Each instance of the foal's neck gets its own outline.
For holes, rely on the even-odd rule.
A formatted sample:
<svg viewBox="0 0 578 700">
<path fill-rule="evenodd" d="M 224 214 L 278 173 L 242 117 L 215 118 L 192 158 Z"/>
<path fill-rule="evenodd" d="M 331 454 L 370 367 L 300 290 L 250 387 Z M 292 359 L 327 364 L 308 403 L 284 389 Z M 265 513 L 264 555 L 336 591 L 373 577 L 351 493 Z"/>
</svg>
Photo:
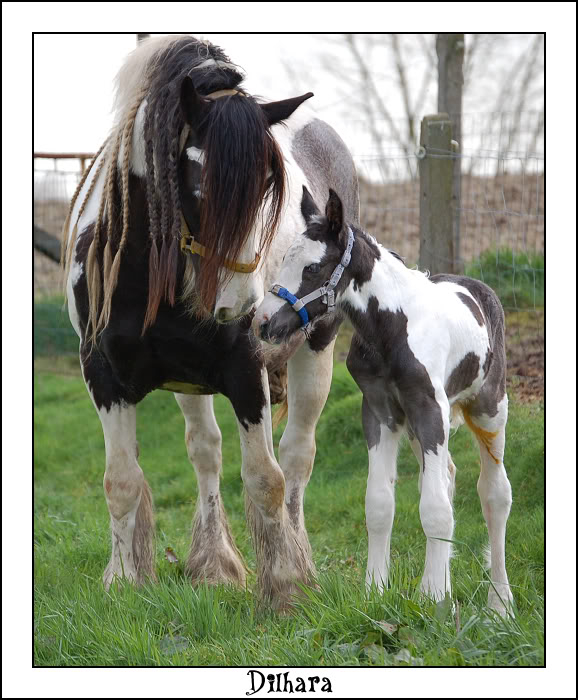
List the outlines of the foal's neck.
<svg viewBox="0 0 578 700">
<path fill-rule="evenodd" d="M 395 310 L 402 308 L 408 303 L 410 299 L 414 299 L 418 288 L 428 281 L 422 273 L 407 268 L 401 259 L 379 244 L 372 238 L 363 232 L 357 235 L 352 253 L 351 270 L 351 279 L 348 286 L 341 299 L 346 311 L 349 306 L 359 310 L 366 310 L 370 297 L 376 297 L 381 308 L 388 308 Z"/>
</svg>

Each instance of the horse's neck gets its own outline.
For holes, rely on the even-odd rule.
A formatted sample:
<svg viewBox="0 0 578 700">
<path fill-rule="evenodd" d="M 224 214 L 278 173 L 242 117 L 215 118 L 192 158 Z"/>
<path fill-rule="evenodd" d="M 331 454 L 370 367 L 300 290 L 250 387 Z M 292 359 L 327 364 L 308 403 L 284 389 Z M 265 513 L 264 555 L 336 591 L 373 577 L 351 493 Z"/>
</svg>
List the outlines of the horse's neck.
<svg viewBox="0 0 578 700">
<path fill-rule="evenodd" d="M 403 262 L 378 243 L 367 238 L 363 235 L 357 237 L 352 258 L 352 278 L 342 298 L 343 302 L 351 308 L 362 311 L 367 309 L 370 298 L 374 297 L 378 300 L 380 308 L 395 310 L 402 309 L 414 300 L 419 291 L 429 281 L 422 273 L 406 268 Z M 375 257 L 378 249 L 380 258 Z"/>
</svg>

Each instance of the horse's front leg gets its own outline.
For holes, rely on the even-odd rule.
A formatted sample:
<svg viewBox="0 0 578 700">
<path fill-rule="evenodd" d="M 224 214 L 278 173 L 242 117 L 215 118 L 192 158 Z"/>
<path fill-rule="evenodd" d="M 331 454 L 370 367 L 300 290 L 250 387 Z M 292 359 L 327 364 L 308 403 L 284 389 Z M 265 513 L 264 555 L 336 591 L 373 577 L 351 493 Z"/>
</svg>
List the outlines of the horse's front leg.
<svg viewBox="0 0 578 700">
<path fill-rule="evenodd" d="M 313 567 L 309 554 L 295 531 L 285 503 L 285 477 L 275 459 L 272 447 L 270 406 L 267 373 L 263 364 L 254 362 L 250 367 L 245 364 L 229 377 L 227 394 L 233 405 L 239 426 L 242 455 L 242 477 L 246 491 L 246 510 L 256 554 L 258 581 L 262 599 L 279 609 L 287 608 L 293 594 L 299 591 L 297 582 L 310 583 L 314 574 Z"/>
<path fill-rule="evenodd" d="M 183 413 L 185 420 L 185 439 L 189 458 L 196 472 L 198 485 L 197 505 L 193 522 L 191 547 L 186 569 L 194 583 L 205 582 L 212 584 L 225 583 L 233 583 L 241 586 L 245 586 L 245 566 L 231 534 L 220 492 L 219 486 L 221 467 L 221 433 L 214 417 L 212 396 L 187 395 L 175 393 L 175 398 Z"/>
<path fill-rule="evenodd" d="M 450 423 L 449 418 L 449 404 L 443 388 L 440 386 L 435 389 L 435 399 L 428 396 L 422 396 L 411 405 L 406 405 L 406 413 L 412 429 L 421 449 L 422 457 L 422 472 L 421 493 L 419 510 L 423 529 L 427 538 L 425 568 L 420 590 L 436 600 L 441 600 L 447 595 L 451 595 L 450 568 L 451 542 L 454 524 L 451 497 L 452 490 L 451 483 L 452 473 L 449 468 L 449 459 L 448 444 Z"/>
<path fill-rule="evenodd" d="M 106 467 L 103 483 L 105 496 L 110 516 L 112 543 L 111 557 L 103 576 L 103 583 L 107 589 L 118 576 L 141 584 L 146 578 L 155 579 L 154 555 L 154 520 L 151 491 L 137 460 L 138 452 L 136 437 L 136 406 L 128 404 L 123 401 L 110 402 L 114 384 L 103 381 L 102 370 L 100 376 L 100 384 L 92 381 L 91 363 L 84 361 L 83 371 L 88 390 L 97 410 L 103 428 L 106 456 Z"/>
<path fill-rule="evenodd" d="M 304 521 L 304 493 L 312 472 L 316 450 L 315 434 L 316 426 L 328 396 L 332 379 L 334 338 L 322 349 L 314 350 L 305 342 L 288 362 L 288 421 L 279 445 L 279 461 L 286 480 L 286 502 L 292 522 L 303 546 L 310 553 L 310 547 Z"/>
</svg>

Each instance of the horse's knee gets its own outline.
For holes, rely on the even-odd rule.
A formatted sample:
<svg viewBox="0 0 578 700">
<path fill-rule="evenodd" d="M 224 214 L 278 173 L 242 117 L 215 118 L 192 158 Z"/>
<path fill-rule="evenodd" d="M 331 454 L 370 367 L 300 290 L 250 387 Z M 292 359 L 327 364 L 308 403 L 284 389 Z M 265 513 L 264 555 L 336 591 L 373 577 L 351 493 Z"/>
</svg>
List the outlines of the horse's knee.
<svg viewBox="0 0 578 700">
<path fill-rule="evenodd" d="M 277 464 L 272 461 L 263 464 L 261 469 L 247 469 L 243 468 L 241 474 L 245 487 L 250 498 L 259 509 L 263 515 L 275 518 L 279 517 L 283 505 L 285 493 L 285 479 L 283 473 Z"/>
<path fill-rule="evenodd" d="M 477 488 L 480 499 L 485 507 L 497 511 L 501 512 L 505 511 L 509 512 L 512 502 L 512 494 L 511 485 L 502 465 L 501 468 L 496 469 L 494 474 L 488 474 L 487 470 L 481 473 L 477 483 Z"/>
<path fill-rule="evenodd" d="M 219 429 L 215 427 L 215 429 L 207 429 L 203 430 L 189 429 L 186 431 L 185 438 L 188 456 L 195 468 L 201 471 L 218 471 L 221 463 L 221 434 Z"/>
<path fill-rule="evenodd" d="M 370 533 L 380 533 L 387 534 L 391 529 L 393 522 L 395 506 L 395 501 L 393 488 L 386 483 L 385 485 L 368 489 L 366 493 L 365 505 L 366 513 L 366 522 L 367 528 Z"/>
<path fill-rule="evenodd" d="M 452 507 L 449 499 L 446 494 L 441 493 L 435 498 L 428 497 L 423 488 L 419 507 L 420 517 L 424 533 L 429 538 L 435 538 L 448 539 L 452 537 L 454 524 Z"/>
<path fill-rule="evenodd" d="M 135 509 L 145 483 L 144 475 L 141 469 L 135 461 L 133 465 L 127 465 L 125 460 L 121 462 L 111 458 L 107 463 L 103 481 L 103 485 L 110 514 L 118 520 Z"/>
<path fill-rule="evenodd" d="M 302 481 L 308 481 L 312 471 L 316 452 L 316 447 L 314 434 L 310 430 L 305 434 L 298 436 L 290 434 L 290 431 L 286 431 L 282 437 L 279 444 L 279 460 L 284 473 L 287 479 Z"/>
</svg>

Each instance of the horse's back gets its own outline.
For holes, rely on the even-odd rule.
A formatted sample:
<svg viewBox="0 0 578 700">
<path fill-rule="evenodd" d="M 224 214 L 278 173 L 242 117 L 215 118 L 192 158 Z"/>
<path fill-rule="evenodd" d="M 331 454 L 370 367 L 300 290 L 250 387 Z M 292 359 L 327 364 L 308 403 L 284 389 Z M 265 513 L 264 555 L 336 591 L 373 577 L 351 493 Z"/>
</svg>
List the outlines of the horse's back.
<svg viewBox="0 0 578 700">
<path fill-rule="evenodd" d="M 319 118 L 315 112 L 303 106 L 290 117 L 286 124 L 272 129 L 275 137 L 285 151 L 289 151 L 292 158 L 303 172 L 308 182 L 308 188 L 317 204 L 322 208 L 327 200 L 329 188 L 334 189 L 343 201 L 345 218 L 358 226 L 359 220 L 359 201 L 357 173 L 350 151 L 338 133 L 326 122 Z M 289 138 L 282 132 L 289 127 Z"/>
</svg>

